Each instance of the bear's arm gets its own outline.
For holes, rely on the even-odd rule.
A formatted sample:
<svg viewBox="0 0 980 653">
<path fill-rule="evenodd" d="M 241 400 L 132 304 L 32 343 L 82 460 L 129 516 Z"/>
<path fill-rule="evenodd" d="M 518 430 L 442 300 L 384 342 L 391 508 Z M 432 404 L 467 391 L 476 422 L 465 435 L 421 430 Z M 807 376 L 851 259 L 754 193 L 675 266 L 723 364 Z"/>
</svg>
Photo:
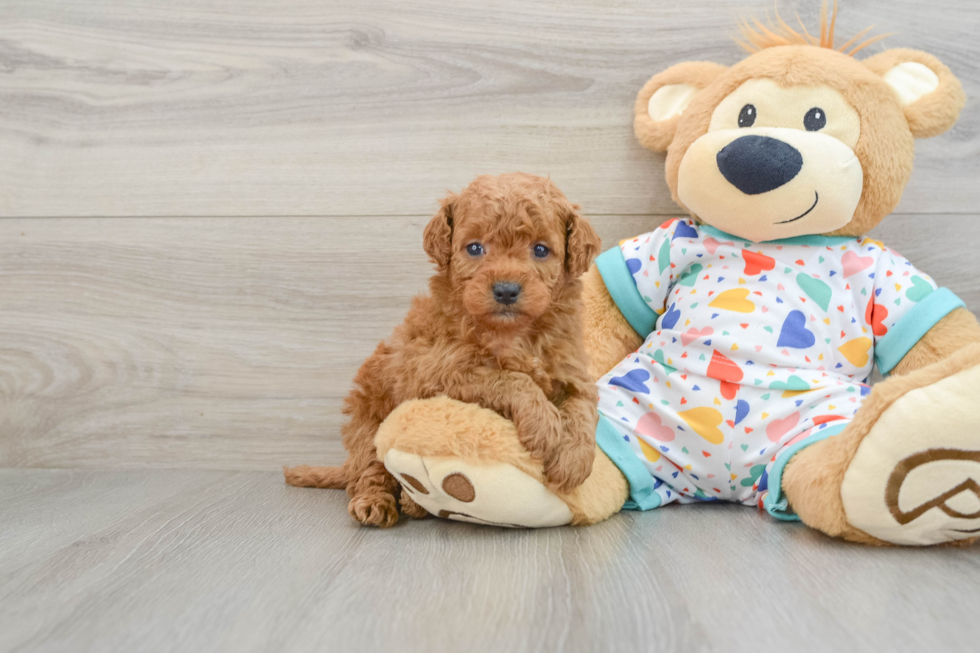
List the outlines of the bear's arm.
<svg viewBox="0 0 980 653">
<path fill-rule="evenodd" d="M 968 345 L 980 342 L 980 324 L 975 316 L 965 308 L 956 308 L 934 325 L 891 371 L 892 375 L 902 375 L 955 355 L 956 351 Z"/>
<path fill-rule="evenodd" d="M 639 347 L 643 341 L 619 310 L 607 289 L 597 267 L 594 263 L 581 278 L 583 287 L 585 349 L 589 357 L 589 373 L 592 380 L 597 380 Z"/>
</svg>

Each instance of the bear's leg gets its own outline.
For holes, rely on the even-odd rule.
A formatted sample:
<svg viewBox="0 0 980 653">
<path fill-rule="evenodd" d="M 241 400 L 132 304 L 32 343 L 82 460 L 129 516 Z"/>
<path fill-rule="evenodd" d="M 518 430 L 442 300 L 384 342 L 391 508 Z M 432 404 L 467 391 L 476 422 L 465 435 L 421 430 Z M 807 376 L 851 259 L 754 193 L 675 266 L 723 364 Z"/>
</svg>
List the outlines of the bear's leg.
<svg viewBox="0 0 980 653">
<path fill-rule="evenodd" d="M 406 402 L 393 411 L 378 431 L 376 442 L 379 457 L 413 503 L 431 514 L 460 521 L 516 527 L 543 527 L 567 524 L 584 525 L 601 521 L 618 511 L 626 500 L 629 490 L 626 480 L 612 462 L 597 448 L 592 473 L 582 485 L 567 493 L 555 494 L 546 487 L 542 462 L 532 457 L 520 444 L 513 424 L 492 411 L 475 405 L 442 398 Z"/>
<path fill-rule="evenodd" d="M 791 508 L 805 523 L 828 534 L 857 542 L 872 544 L 926 545 L 973 541 L 980 531 L 980 345 L 972 345 L 957 352 L 953 357 L 877 384 L 847 428 L 839 435 L 816 443 L 797 453 L 784 469 L 781 487 Z"/>
</svg>

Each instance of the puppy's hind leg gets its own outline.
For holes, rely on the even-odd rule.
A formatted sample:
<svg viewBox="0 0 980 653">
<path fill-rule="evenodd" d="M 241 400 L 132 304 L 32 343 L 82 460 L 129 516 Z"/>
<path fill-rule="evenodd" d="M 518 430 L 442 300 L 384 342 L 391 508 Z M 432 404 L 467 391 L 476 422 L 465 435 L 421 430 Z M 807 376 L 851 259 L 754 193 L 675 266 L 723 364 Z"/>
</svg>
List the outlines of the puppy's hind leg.
<svg viewBox="0 0 980 653">
<path fill-rule="evenodd" d="M 397 404 L 388 393 L 385 381 L 389 372 L 385 364 L 387 349 L 383 342 L 374 354 L 365 361 L 354 380 L 355 387 L 345 401 L 344 412 L 351 419 L 342 428 L 344 445 L 350 454 L 343 468 L 347 481 L 346 489 L 350 499 L 348 510 L 355 519 L 363 524 L 387 528 L 397 523 L 399 517 L 397 495 L 401 486 L 378 459 L 375 444 L 375 436 L 381 423 Z"/>
<path fill-rule="evenodd" d="M 398 483 L 381 462 L 375 459 L 362 469 L 356 480 L 347 486 L 348 493 L 351 498 L 348 508 L 350 514 L 362 524 L 387 528 L 396 524 L 399 518 L 398 504 L 395 493 L 399 488 Z"/>
<path fill-rule="evenodd" d="M 312 467 L 305 465 L 284 469 L 284 474 L 287 484 L 300 487 L 309 487 L 333 489 L 350 489 L 351 500 L 349 506 L 349 512 L 361 523 L 386 527 L 393 525 L 398 519 L 397 505 L 391 487 L 393 479 L 380 463 L 376 462 L 356 472 L 355 483 L 349 484 L 345 467 Z M 418 514 L 419 507 L 413 512 L 410 506 L 406 506 L 406 513 L 419 519 L 427 513 Z"/>
</svg>

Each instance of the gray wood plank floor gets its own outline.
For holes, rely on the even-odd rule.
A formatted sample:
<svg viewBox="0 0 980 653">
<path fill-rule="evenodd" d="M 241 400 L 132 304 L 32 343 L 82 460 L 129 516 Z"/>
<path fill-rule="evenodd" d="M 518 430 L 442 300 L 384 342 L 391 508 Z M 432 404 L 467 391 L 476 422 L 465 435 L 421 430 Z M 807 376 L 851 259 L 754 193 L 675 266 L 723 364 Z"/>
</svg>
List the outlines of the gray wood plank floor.
<svg viewBox="0 0 980 653">
<path fill-rule="evenodd" d="M 405 522 L 388 532 L 358 527 L 348 518 L 343 492 L 286 488 L 277 474 L 265 472 L 0 470 L 0 651 L 332 651 L 766 651 L 975 651 L 980 629 L 975 617 L 980 605 L 980 562 L 974 549 L 880 550 L 834 542 L 799 525 L 776 523 L 755 510 L 739 506 L 686 506 L 618 516 L 596 527 L 514 531 L 433 520 Z"/>
</svg>

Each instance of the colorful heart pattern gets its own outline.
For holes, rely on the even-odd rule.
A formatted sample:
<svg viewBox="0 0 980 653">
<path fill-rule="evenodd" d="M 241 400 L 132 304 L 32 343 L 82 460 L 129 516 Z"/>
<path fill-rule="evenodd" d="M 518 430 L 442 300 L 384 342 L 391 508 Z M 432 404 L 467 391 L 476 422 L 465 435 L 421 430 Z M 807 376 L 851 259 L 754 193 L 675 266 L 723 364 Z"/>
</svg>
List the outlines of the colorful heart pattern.
<svg viewBox="0 0 980 653">
<path fill-rule="evenodd" d="M 700 264 L 694 264 L 679 278 L 678 283 L 683 286 L 692 287 L 696 284 L 697 279 L 703 268 Z"/>
<path fill-rule="evenodd" d="M 649 387 L 644 383 L 650 379 L 650 373 L 642 369 L 635 369 L 627 371 L 623 376 L 612 377 L 609 382 L 610 385 L 618 386 L 637 393 L 647 394 L 651 393 Z"/>
<path fill-rule="evenodd" d="M 937 289 L 935 283 L 900 255 L 870 238 L 812 238 L 802 245 L 788 242 L 753 243 L 686 220 L 672 219 L 653 232 L 620 243 L 626 270 L 636 284 L 636 298 L 661 317 L 641 347 L 600 381 L 600 412 L 655 478 L 654 489 L 662 503 L 716 500 L 756 501 L 767 485 L 768 469 L 789 443 L 846 425 L 870 390 L 863 382 L 871 373 L 876 346 L 910 311 Z"/>
<path fill-rule="evenodd" d="M 669 442 L 674 440 L 675 434 L 671 428 L 662 424 L 662 419 L 657 413 L 651 412 L 647 412 L 638 420 L 635 431 L 639 435 L 662 442 Z"/>
<path fill-rule="evenodd" d="M 671 305 L 663 315 L 661 316 L 659 326 L 661 330 L 668 330 L 673 329 L 679 319 L 681 314 L 679 310 L 676 310 L 674 305 Z"/>
<path fill-rule="evenodd" d="M 637 442 L 646 460 L 652 463 L 658 462 L 661 458 L 661 454 L 657 449 L 646 442 L 641 438 L 637 438 Z"/>
<path fill-rule="evenodd" d="M 906 291 L 906 297 L 913 302 L 918 302 L 925 298 L 928 295 L 933 292 L 934 288 L 930 283 L 920 276 L 912 276 L 910 280 L 912 284 Z"/>
<path fill-rule="evenodd" d="M 874 258 L 870 256 L 859 256 L 854 250 L 847 250 L 842 257 L 841 261 L 842 267 L 842 273 L 844 278 L 848 278 L 871 267 L 874 263 Z"/>
<path fill-rule="evenodd" d="M 692 342 L 700 338 L 706 338 L 714 333 L 713 327 L 707 326 L 700 329 L 691 328 L 686 332 L 681 335 L 681 340 L 683 345 L 686 346 Z"/>
<path fill-rule="evenodd" d="M 796 277 L 797 283 L 806 295 L 825 311 L 827 311 L 829 307 L 832 295 L 832 291 L 829 285 L 820 280 L 801 272 Z"/>
<path fill-rule="evenodd" d="M 870 327 L 875 336 L 883 336 L 887 333 L 888 329 L 884 324 L 884 320 L 888 317 L 889 310 L 881 304 L 876 304 L 873 296 L 868 301 L 865 314 L 865 320 Z"/>
<path fill-rule="evenodd" d="M 682 411 L 678 414 L 692 430 L 710 443 L 716 445 L 721 444 L 724 440 L 724 435 L 718 427 L 723 421 L 722 415 L 718 410 L 708 407 L 698 407 L 686 411 Z"/>
<path fill-rule="evenodd" d="M 799 423 L 800 417 L 800 412 L 795 412 L 785 418 L 781 419 L 772 419 L 766 427 L 766 432 L 767 436 L 771 442 L 777 442 L 788 433 Z"/>
<path fill-rule="evenodd" d="M 755 309 L 755 304 L 747 299 L 751 290 L 747 288 L 737 288 L 722 292 L 717 298 L 710 302 L 709 306 L 723 310 L 741 313 L 752 313 Z"/>
<path fill-rule="evenodd" d="M 805 314 L 797 310 L 790 312 L 782 324 L 777 342 L 777 347 L 790 347 L 798 349 L 806 349 L 813 346 L 816 339 L 814 333 L 806 328 L 806 318 Z"/>
<path fill-rule="evenodd" d="M 775 265 L 775 259 L 760 253 L 747 250 L 742 250 L 742 257 L 745 263 L 745 266 L 743 271 L 745 275 L 756 275 L 760 274 L 764 271 L 769 271 L 774 269 Z"/>
<path fill-rule="evenodd" d="M 838 349 L 850 363 L 859 369 L 867 365 L 869 361 L 869 352 L 872 346 L 872 339 L 865 337 L 860 337 L 849 341 L 838 348 Z"/>
</svg>

